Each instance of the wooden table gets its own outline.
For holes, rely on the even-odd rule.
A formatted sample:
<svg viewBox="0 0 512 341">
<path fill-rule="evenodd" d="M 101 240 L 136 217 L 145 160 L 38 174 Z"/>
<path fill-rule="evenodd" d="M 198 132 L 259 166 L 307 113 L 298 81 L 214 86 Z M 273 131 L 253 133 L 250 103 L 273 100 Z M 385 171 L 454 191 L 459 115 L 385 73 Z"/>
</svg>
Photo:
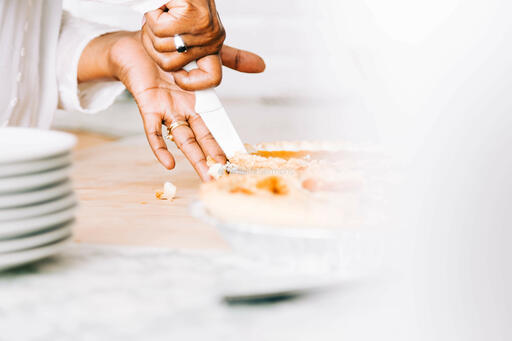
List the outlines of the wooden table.
<svg viewBox="0 0 512 341">
<path fill-rule="evenodd" d="M 191 217 L 188 207 L 192 201 L 197 199 L 200 180 L 182 154 L 175 148 L 171 151 L 176 159 L 176 168 L 172 171 L 165 170 L 155 159 L 144 137 L 128 138 L 113 142 L 107 138 L 102 142 L 100 137 L 92 137 L 86 134 L 80 134 L 78 138 L 81 142 L 76 150 L 73 174 L 74 185 L 80 201 L 80 207 L 75 228 L 75 241 L 85 243 L 148 246 L 157 247 L 199 249 L 225 249 L 227 246 L 215 229 Z M 161 191 L 165 181 L 170 181 L 178 187 L 177 197 L 172 202 L 155 198 L 155 191 Z"/>
</svg>

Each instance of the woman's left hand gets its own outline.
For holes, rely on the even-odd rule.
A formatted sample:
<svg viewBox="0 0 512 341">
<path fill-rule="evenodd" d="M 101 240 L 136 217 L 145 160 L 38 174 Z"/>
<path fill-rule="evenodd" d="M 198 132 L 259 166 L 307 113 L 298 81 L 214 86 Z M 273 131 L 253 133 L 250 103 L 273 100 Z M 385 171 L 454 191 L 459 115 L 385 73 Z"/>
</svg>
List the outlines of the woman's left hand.
<svg viewBox="0 0 512 341">
<path fill-rule="evenodd" d="M 162 124 L 168 127 L 174 122 L 184 121 L 189 123 L 172 130 L 173 139 L 177 146 L 185 155 L 203 181 L 210 180 L 205 156 L 210 156 L 218 162 L 225 163 L 226 157 L 201 118 L 194 110 L 195 98 L 194 94 L 180 89 L 175 83 L 172 75 L 160 69 L 148 55 L 140 42 L 140 33 L 129 33 L 124 37 L 120 38 L 112 48 L 110 54 L 116 76 L 121 80 L 132 94 L 139 108 L 148 141 L 156 157 L 168 169 L 173 169 L 175 165 L 175 159 L 168 150 L 162 134 Z"/>
<path fill-rule="evenodd" d="M 218 162 L 225 163 L 226 159 L 224 154 L 199 115 L 194 112 L 195 98 L 193 93 L 183 90 L 175 84 L 175 77 L 181 77 L 183 82 L 191 81 L 191 74 L 184 71 L 172 74 L 161 69 L 147 53 L 140 41 L 141 32 L 116 32 L 101 36 L 91 41 L 84 50 L 80 59 L 78 70 L 78 81 L 83 82 L 108 78 L 120 79 L 135 98 L 139 109 L 148 141 L 157 159 L 168 169 L 173 169 L 176 161 L 168 150 L 162 134 L 162 125 L 169 127 L 173 122 L 184 121 L 189 125 L 183 125 L 172 130 L 174 141 L 178 147 L 185 155 L 203 181 L 210 180 L 206 159 L 208 155 Z M 224 46 L 220 53 L 221 62 L 228 67 L 244 72 L 264 71 L 265 64 L 259 56 L 251 53 Z"/>
</svg>

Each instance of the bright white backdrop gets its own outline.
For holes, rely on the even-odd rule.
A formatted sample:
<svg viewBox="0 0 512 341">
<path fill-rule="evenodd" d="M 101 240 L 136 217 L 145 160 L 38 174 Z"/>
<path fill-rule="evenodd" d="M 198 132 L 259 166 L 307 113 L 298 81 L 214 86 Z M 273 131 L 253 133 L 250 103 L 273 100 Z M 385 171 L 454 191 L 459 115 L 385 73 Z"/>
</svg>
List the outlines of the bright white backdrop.
<svg viewBox="0 0 512 341">
<path fill-rule="evenodd" d="M 395 204 L 395 225 L 403 228 L 390 234 L 403 248 L 395 250 L 398 254 L 396 283 L 378 302 L 361 301 L 361 308 L 346 317 L 348 339 L 365 339 L 446 340 L 509 340 L 511 336 L 510 322 L 511 306 L 510 241 L 512 182 L 509 177 L 512 163 L 509 150 L 512 140 L 510 132 L 512 105 L 512 25 L 510 19 L 512 2 L 504 0 L 434 0 L 426 2 L 413 0 L 279 1 L 218 0 L 218 7 L 228 32 L 228 43 L 259 52 L 267 59 L 268 71 L 263 75 L 249 77 L 228 72 L 219 91 L 225 100 L 242 135 L 254 140 L 286 138 L 291 130 L 297 136 L 336 136 L 352 139 L 374 138 L 392 150 L 406 168 L 405 181 L 390 198 Z M 74 10 L 88 16 L 91 5 L 77 5 L 76 1 L 65 1 Z M 115 18 L 122 14 L 122 23 L 140 21 L 119 9 Z M 95 19 L 113 21 L 114 16 L 105 11 L 103 16 L 95 15 Z"/>
</svg>

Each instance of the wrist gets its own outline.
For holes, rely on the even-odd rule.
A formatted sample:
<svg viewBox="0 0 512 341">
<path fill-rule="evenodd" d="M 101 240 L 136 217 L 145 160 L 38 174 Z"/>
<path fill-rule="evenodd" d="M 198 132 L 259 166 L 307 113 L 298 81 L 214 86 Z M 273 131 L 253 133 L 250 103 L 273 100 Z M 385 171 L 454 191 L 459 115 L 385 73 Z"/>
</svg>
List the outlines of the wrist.
<svg viewBox="0 0 512 341">
<path fill-rule="evenodd" d="M 133 41 L 140 41 L 140 31 L 133 32 L 127 31 L 114 32 L 116 33 L 110 39 L 107 52 L 108 67 L 111 77 L 117 80 L 124 81 L 126 73 L 126 59 L 128 51 L 126 47 L 132 45 L 128 43 L 133 43 Z"/>
<path fill-rule="evenodd" d="M 78 82 L 83 82 L 104 79 L 119 79 L 119 71 L 112 52 L 115 48 L 116 44 L 122 39 L 126 37 L 133 36 L 134 32 L 119 31 L 102 35 L 90 41 L 89 43 L 83 51 L 79 61 L 78 72 Z"/>
</svg>

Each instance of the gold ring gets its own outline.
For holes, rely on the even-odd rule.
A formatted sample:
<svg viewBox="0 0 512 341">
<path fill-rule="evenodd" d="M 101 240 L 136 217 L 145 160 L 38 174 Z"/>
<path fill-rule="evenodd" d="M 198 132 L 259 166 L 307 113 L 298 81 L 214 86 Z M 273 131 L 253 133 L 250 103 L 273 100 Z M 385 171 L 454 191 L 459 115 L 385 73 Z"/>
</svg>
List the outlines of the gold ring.
<svg viewBox="0 0 512 341">
<path fill-rule="evenodd" d="M 173 122 L 168 129 L 168 130 L 171 134 L 173 130 L 181 126 L 189 126 L 188 122 L 186 121 L 175 121 L 177 122 Z"/>
<path fill-rule="evenodd" d="M 189 126 L 189 125 L 187 121 L 175 121 L 177 122 L 173 122 L 168 128 L 168 132 L 167 139 L 171 140 L 169 141 L 174 141 L 174 139 L 172 133 L 173 130 L 181 126 Z"/>
</svg>

